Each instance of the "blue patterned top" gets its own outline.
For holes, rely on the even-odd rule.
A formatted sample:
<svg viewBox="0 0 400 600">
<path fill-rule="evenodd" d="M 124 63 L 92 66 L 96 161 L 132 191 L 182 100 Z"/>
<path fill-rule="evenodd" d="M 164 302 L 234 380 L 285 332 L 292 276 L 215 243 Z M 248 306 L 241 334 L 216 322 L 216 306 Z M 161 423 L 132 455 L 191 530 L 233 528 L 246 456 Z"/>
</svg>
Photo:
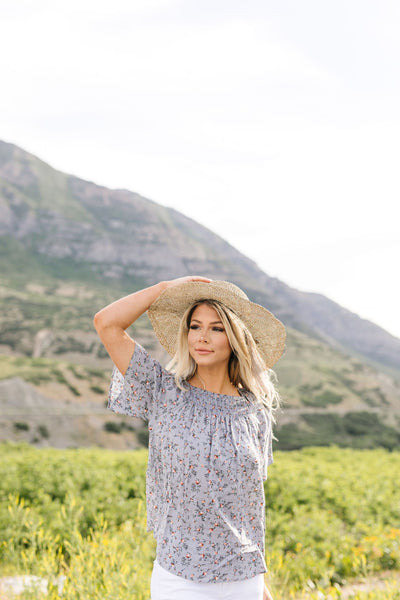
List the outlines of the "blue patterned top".
<svg viewBox="0 0 400 600">
<path fill-rule="evenodd" d="M 272 444 L 271 420 L 265 407 L 248 390 L 239 390 L 240 396 L 224 395 L 206 391 L 188 384 L 185 392 L 176 387 L 173 375 L 167 371 L 137 343 L 130 364 L 124 377 L 116 367 L 113 372 L 108 405 L 111 410 L 147 420 L 149 427 L 149 456 L 146 485 L 148 530 L 153 530 L 157 543 L 157 560 L 162 567 L 176 575 L 198 582 L 234 581 L 247 579 L 266 571 L 264 556 L 265 538 L 265 502 L 263 482 L 267 477 L 267 466 L 272 463 Z"/>
</svg>

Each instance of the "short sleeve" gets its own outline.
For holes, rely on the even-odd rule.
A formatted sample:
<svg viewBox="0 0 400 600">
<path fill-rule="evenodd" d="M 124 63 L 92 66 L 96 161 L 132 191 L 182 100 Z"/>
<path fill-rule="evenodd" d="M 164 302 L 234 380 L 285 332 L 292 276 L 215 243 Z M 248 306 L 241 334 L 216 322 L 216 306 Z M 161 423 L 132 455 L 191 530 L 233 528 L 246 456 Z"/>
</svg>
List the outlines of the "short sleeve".
<svg viewBox="0 0 400 600">
<path fill-rule="evenodd" d="M 264 444 L 263 478 L 265 482 L 267 479 L 267 474 L 268 468 L 273 462 L 273 457 L 272 442 L 273 438 L 272 423 L 272 418 L 270 413 L 266 411 L 266 424 Z"/>
<path fill-rule="evenodd" d="M 160 364 L 147 353 L 137 342 L 130 362 L 124 377 L 116 367 L 114 367 L 111 380 L 108 402 L 108 408 L 114 412 L 127 415 L 145 420 L 149 420 L 154 406 L 155 399 L 161 386 L 163 370 Z"/>
<path fill-rule="evenodd" d="M 273 436 L 271 418 L 269 418 L 269 424 L 267 438 L 267 466 L 270 466 L 273 462 L 273 455 L 272 442 Z"/>
</svg>

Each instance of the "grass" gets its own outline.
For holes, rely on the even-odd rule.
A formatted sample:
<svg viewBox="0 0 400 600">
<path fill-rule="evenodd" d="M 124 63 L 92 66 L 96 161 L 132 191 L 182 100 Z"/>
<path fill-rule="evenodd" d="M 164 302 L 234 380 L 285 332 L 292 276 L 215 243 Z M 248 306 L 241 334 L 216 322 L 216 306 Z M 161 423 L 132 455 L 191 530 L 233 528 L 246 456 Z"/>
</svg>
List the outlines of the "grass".
<svg viewBox="0 0 400 600">
<path fill-rule="evenodd" d="M 147 456 L 146 450 L 121 453 L 103 450 L 36 450 L 28 446 L 6 444 L 0 447 L 0 551 L 1 575 L 28 573 L 56 581 L 60 575 L 66 576 L 63 597 L 67 600 L 82 598 L 105 599 L 114 598 L 116 588 L 120 599 L 148 600 L 150 575 L 155 552 L 154 538 L 146 530 L 145 507 L 145 475 Z M 383 450 L 361 451 L 333 448 L 310 448 L 297 452 L 287 453 L 277 452 L 265 487 L 267 530 L 266 543 L 270 585 L 276 600 L 301 599 L 341 599 L 349 581 L 385 573 L 389 589 L 356 594 L 357 600 L 394 600 L 399 591 L 390 582 L 400 568 L 400 507 L 400 491 L 393 473 L 400 472 L 400 454 Z M 48 598 L 57 598 L 57 588 L 51 585 Z"/>
</svg>

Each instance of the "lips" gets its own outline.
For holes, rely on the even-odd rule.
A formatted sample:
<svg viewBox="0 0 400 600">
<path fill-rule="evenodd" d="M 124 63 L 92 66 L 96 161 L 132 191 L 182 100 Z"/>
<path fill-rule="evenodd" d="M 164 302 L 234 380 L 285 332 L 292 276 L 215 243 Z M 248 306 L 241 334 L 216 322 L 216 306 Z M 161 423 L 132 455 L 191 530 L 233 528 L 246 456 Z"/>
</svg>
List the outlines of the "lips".
<svg viewBox="0 0 400 600">
<path fill-rule="evenodd" d="M 212 353 L 212 351 L 207 349 L 202 348 L 198 348 L 194 350 L 198 353 L 204 355 Z"/>
</svg>

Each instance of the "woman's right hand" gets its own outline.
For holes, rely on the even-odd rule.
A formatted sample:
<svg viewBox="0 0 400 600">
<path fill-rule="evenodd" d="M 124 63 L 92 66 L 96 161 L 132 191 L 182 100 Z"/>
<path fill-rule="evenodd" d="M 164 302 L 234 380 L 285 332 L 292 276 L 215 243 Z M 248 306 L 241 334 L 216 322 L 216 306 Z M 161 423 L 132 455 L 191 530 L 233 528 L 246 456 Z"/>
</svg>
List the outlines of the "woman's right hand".
<svg viewBox="0 0 400 600">
<path fill-rule="evenodd" d="M 188 282 L 197 281 L 209 283 L 211 282 L 211 279 L 200 276 L 185 276 L 164 282 L 166 285 L 165 289 Z"/>
</svg>

